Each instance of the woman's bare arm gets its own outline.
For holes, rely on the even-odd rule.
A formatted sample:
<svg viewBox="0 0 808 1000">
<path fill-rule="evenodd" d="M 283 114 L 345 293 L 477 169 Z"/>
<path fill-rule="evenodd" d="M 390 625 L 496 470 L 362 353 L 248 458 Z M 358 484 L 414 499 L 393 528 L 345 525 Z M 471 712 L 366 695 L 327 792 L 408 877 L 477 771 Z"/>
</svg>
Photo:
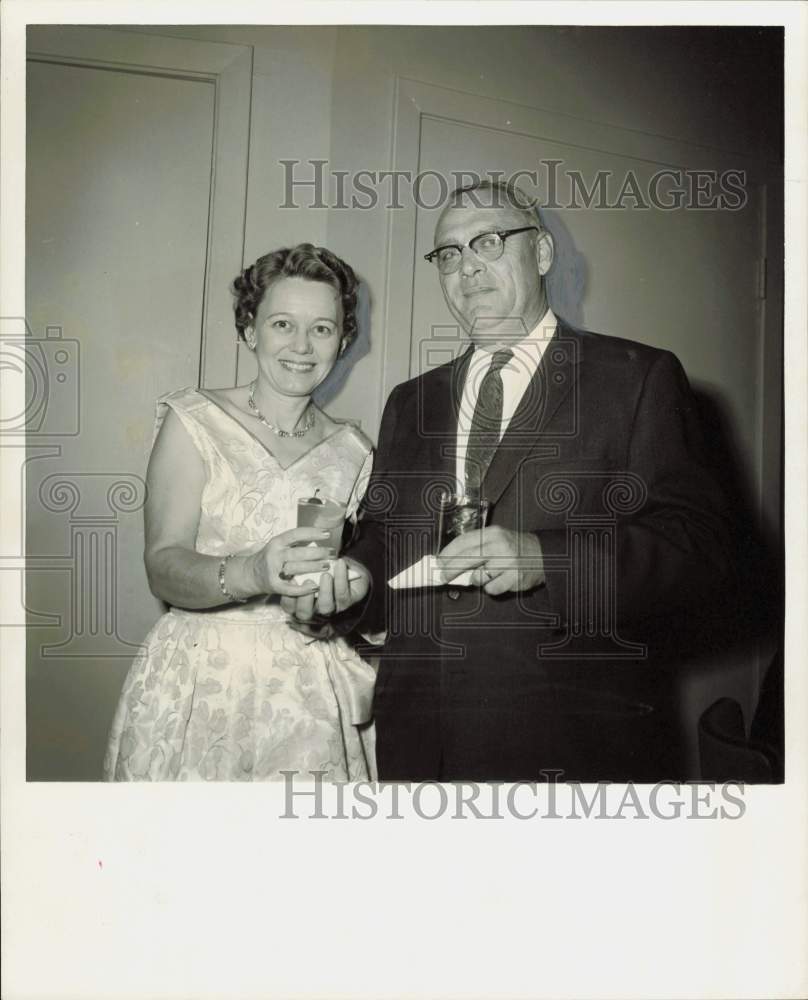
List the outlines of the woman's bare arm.
<svg viewBox="0 0 808 1000">
<path fill-rule="evenodd" d="M 173 606 L 190 609 L 205 609 L 233 603 L 222 591 L 219 582 L 220 557 L 201 554 L 195 551 L 205 477 L 203 461 L 182 423 L 170 409 L 153 448 L 147 472 L 147 499 L 145 509 L 145 562 L 150 588 L 156 596 Z M 226 562 L 225 585 L 232 597 L 244 599 L 257 595 L 275 593 L 296 596 L 312 592 L 312 584 L 299 585 L 282 579 L 280 573 L 306 572 L 327 559 L 328 549 L 317 546 L 298 548 L 290 554 L 289 547 L 327 537 L 327 533 L 311 529 L 294 529 L 277 536 L 258 552 L 251 555 L 235 555 Z"/>
</svg>

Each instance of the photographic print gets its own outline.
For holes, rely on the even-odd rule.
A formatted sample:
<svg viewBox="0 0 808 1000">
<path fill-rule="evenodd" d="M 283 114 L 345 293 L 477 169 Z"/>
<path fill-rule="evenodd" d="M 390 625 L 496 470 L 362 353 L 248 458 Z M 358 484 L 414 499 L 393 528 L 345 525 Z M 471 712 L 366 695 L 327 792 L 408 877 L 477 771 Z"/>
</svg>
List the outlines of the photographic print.
<svg viewBox="0 0 808 1000">
<path fill-rule="evenodd" d="M 222 996 L 363 995 L 606 996 L 797 996 L 805 962 L 743 973 L 743 934 L 759 934 L 766 902 L 734 941 L 704 937 L 723 883 L 706 859 L 734 849 L 747 867 L 804 764 L 785 722 L 794 661 L 788 639 L 786 551 L 801 552 L 802 528 L 789 535 L 787 476 L 801 461 L 802 442 L 787 437 L 791 356 L 799 360 L 805 331 L 786 322 L 788 169 L 789 47 L 806 25 L 696 18 L 681 4 L 673 23 L 580 23 L 573 4 L 545 24 L 536 5 L 509 5 L 511 24 L 415 16 L 339 22 L 321 6 L 292 25 L 176 7 L 173 21 L 145 6 L 76 7 L 76 22 L 14 2 L 5 7 L 6 50 L 23 96 L 6 91 L 4 257 L 18 221 L 2 313 L 3 403 L 3 475 L 21 501 L 6 502 L 4 641 L 15 662 L 7 762 L 32 806 L 76 830 L 79 840 L 47 838 L 51 873 L 96 901 L 84 919 L 114 949 L 126 947 L 116 903 L 135 891 L 138 927 L 154 913 L 163 934 L 189 904 L 179 889 L 211 863 L 215 891 L 228 908 L 258 890 L 299 924 L 328 884 L 353 907 L 395 905 L 379 888 L 395 858 L 406 857 L 391 938 L 374 927 L 368 976 L 342 966 L 330 982 L 304 967 L 305 941 L 295 941 L 272 971 L 258 960 L 265 931 L 286 942 L 292 925 L 250 901 L 250 957 L 239 974 L 229 964 L 238 928 L 203 931 L 222 953 L 182 972 L 156 947 L 163 972 L 118 982 L 59 951 L 62 974 L 19 961 L 8 995 Z M 533 837 L 554 874 L 535 926 L 551 940 L 593 878 L 601 922 L 619 891 L 607 857 L 617 850 L 634 892 L 633 922 L 673 891 L 681 922 L 686 879 L 707 878 L 696 921 L 680 932 L 695 958 L 665 986 L 645 968 L 539 976 L 484 960 L 475 974 L 452 972 L 428 946 L 432 983 L 388 964 L 417 890 L 482 920 L 451 940 L 502 956 L 523 942 L 526 899 L 502 890 L 495 855 L 513 876 Z M 630 859 L 652 863 L 652 834 L 672 861 L 655 890 Z M 477 883 L 462 875 L 459 858 L 492 850 Z M 339 932 L 324 954 L 362 951 L 359 932 Z M 442 887 L 437 848 L 458 855 Z M 497 912 L 516 922 L 512 938 L 488 925 Z M 596 952 L 612 955 L 614 926 Z M 19 933 L 30 957 L 31 917 Z M 789 931 L 774 952 L 793 954 Z M 225 846 L 238 875 L 225 877 Z"/>
</svg>

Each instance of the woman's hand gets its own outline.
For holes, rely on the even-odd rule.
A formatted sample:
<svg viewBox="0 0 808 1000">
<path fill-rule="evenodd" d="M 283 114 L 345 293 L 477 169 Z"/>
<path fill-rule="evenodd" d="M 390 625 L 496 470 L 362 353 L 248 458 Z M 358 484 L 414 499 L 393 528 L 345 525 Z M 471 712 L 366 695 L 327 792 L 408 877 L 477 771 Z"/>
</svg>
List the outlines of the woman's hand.
<svg viewBox="0 0 808 1000">
<path fill-rule="evenodd" d="M 296 574 L 309 573 L 321 574 L 329 570 L 333 550 L 320 544 L 329 538 L 329 531 L 307 527 L 292 529 L 281 533 L 270 540 L 264 548 L 246 560 L 243 588 L 254 593 L 276 594 L 292 598 L 318 593 L 318 583 L 295 583 L 293 578 Z"/>
<path fill-rule="evenodd" d="M 290 625 L 307 634 L 321 638 L 329 637 L 334 632 L 327 624 L 330 617 L 352 606 L 365 598 L 370 588 L 370 577 L 366 567 L 354 560 L 344 557 L 336 560 L 332 572 L 322 574 L 318 589 L 304 596 L 282 598 L 281 604 L 290 616 Z"/>
</svg>

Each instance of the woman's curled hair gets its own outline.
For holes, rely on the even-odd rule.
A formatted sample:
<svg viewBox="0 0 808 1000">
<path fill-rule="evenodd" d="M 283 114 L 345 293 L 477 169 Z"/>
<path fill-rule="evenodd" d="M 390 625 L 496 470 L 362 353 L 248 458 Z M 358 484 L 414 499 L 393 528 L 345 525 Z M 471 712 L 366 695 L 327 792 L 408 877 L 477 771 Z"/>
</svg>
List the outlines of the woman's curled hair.
<svg viewBox="0 0 808 1000">
<path fill-rule="evenodd" d="M 232 284 L 232 291 L 235 297 L 235 324 L 239 337 L 244 340 L 244 330 L 253 324 L 259 307 L 267 290 L 276 279 L 284 277 L 296 277 L 329 284 L 339 294 L 342 308 L 342 348 L 347 348 L 357 336 L 356 312 L 358 280 L 351 266 L 325 248 L 303 243 L 291 248 L 282 248 L 262 256 L 253 264 L 242 271 Z"/>
</svg>

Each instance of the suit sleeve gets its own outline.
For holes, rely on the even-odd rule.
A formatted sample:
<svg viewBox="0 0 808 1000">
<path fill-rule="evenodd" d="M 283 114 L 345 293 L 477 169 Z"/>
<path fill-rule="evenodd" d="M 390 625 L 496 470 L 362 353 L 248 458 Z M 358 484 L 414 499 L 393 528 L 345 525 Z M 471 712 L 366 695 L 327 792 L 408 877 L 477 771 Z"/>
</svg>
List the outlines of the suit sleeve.
<svg viewBox="0 0 808 1000">
<path fill-rule="evenodd" d="M 649 367 L 640 390 L 625 451 L 625 466 L 641 495 L 638 510 L 617 516 L 614 578 L 617 624 L 659 619 L 670 621 L 679 613 L 716 605 L 734 585 L 726 502 L 707 463 L 696 402 L 679 361 L 670 352 L 661 352 Z M 547 573 L 548 594 L 552 608 L 567 607 L 567 576 L 563 572 Z M 538 533 L 545 554 L 562 556 L 567 548 L 566 530 Z"/>
<path fill-rule="evenodd" d="M 340 615 L 340 631 L 359 629 L 366 634 L 383 632 L 385 628 L 385 607 L 387 592 L 386 582 L 389 577 L 386 541 L 385 514 L 394 506 L 395 498 L 391 493 L 390 472 L 395 452 L 395 432 L 399 422 L 401 392 L 399 387 L 392 392 L 384 409 L 371 475 L 359 509 L 357 530 L 353 541 L 344 554 L 364 565 L 371 576 L 371 588 L 368 596 L 362 604 Z"/>
</svg>

